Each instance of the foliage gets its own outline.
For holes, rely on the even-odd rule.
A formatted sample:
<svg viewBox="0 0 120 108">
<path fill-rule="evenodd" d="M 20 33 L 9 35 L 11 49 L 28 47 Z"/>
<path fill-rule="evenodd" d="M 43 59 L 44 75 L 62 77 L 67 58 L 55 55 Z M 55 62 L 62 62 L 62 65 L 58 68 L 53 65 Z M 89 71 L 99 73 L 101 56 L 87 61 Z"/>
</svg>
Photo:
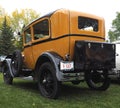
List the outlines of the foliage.
<svg viewBox="0 0 120 108">
<path fill-rule="evenodd" d="M 1 31 L 3 20 L 4 22 L 5 11 L 0 5 L 0 29 Z"/>
<path fill-rule="evenodd" d="M 39 17 L 39 14 L 35 13 L 37 12 L 31 9 L 23 9 L 20 11 L 16 10 L 12 12 L 12 14 L 10 18 L 11 20 L 11 26 L 15 33 L 16 34 L 22 30 L 23 26 L 28 24 L 29 23 L 33 20 Z"/>
<path fill-rule="evenodd" d="M 31 22 L 33 20 L 39 17 L 40 16 L 35 10 L 29 9 L 21 9 L 19 12 L 16 8 L 15 12 L 14 10 L 11 15 L 7 15 L 5 11 L 1 6 L 0 8 L 0 38 L 2 38 L 1 35 L 1 31 L 3 24 L 2 26 L 4 19 L 4 17 L 6 17 L 7 23 L 8 26 L 11 27 L 12 31 L 13 30 L 14 41 L 13 43 L 17 50 L 18 49 L 22 49 L 22 36 L 18 36 L 18 32 L 21 32 L 24 26 Z"/>
<path fill-rule="evenodd" d="M 109 31 L 108 33 L 110 41 L 114 41 L 119 39 L 120 37 L 120 13 L 119 12 L 115 13 L 117 14 L 116 17 L 112 22 L 112 27 Z"/>
<path fill-rule="evenodd" d="M 0 43 L 0 54 L 3 55 L 7 55 L 13 52 L 14 48 L 13 43 L 13 34 L 12 30 L 10 26 L 8 26 L 7 22 L 6 17 L 5 17 L 1 30 Z"/>
<path fill-rule="evenodd" d="M 16 11 L 12 12 L 12 15 L 10 17 L 11 22 L 10 26 L 11 26 L 14 32 L 15 40 L 15 44 L 18 49 L 22 49 L 22 37 L 18 36 L 18 32 L 21 32 L 24 26 L 31 22 L 33 20 L 39 17 L 39 13 L 38 15 L 37 12 L 31 9 L 22 9 L 21 11 L 15 10 Z"/>
<path fill-rule="evenodd" d="M 2 74 L 0 74 L 0 108 L 119 108 L 120 106 L 120 88 L 119 84 L 111 84 L 110 88 L 106 91 L 101 92 L 99 91 L 94 91 L 90 90 L 86 84 L 85 82 L 81 83 L 77 86 L 75 86 L 70 83 L 65 83 L 62 87 L 61 93 L 59 99 L 55 100 L 45 98 L 40 95 L 38 90 L 37 85 L 35 82 L 28 80 L 24 80 L 19 78 L 14 79 L 13 85 L 11 86 L 6 85 L 3 83 Z"/>
</svg>

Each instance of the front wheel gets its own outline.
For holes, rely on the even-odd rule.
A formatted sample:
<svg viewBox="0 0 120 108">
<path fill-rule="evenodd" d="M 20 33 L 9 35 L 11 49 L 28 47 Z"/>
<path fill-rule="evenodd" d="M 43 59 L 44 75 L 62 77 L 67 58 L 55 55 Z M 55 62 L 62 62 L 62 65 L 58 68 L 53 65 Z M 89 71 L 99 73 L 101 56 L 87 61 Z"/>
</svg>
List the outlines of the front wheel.
<svg viewBox="0 0 120 108">
<path fill-rule="evenodd" d="M 105 90 L 109 88 L 110 84 L 110 78 L 108 76 L 108 71 L 106 70 L 88 70 L 90 71 L 86 71 L 85 76 L 86 81 L 89 87 L 94 90 Z"/>
<path fill-rule="evenodd" d="M 45 97 L 54 99 L 58 97 L 60 89 L 60 81 L 59 83 L 56 77 L 56 74 L 55 69 L 51 63 L 49 62 L 47 62 L 43 64 L 40 66 L 39 72 L 39 76 L 38 85 L 41 95 L 43 95 Z"/>
</svg>

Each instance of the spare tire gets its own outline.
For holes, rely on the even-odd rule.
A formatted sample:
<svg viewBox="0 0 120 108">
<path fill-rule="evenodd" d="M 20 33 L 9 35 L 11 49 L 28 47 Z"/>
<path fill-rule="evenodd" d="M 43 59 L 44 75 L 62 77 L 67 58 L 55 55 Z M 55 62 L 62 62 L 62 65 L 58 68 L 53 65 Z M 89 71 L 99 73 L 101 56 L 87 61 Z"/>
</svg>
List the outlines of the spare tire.
<svg viewBox="0 0 120 108">
<path fill-rule="evenodd" d="M 12 55 L 11 66 L 14 77 L 20 76 L 18 75 L 21 73 L 22 69 L 23 60 L 21 52 L 19 50 L 15 50 L 17 51 L 14 51 Z"/>
</svg>

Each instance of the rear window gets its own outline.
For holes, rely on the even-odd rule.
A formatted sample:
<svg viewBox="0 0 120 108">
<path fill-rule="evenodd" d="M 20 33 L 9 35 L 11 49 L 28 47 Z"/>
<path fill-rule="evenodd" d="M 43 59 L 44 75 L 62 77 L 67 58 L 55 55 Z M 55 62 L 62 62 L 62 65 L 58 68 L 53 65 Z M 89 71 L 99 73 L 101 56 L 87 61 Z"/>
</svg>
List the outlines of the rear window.
<svg viewBox="0 0 120 108">
<path fill-rule="evenodd" d="M 84 17 L 79 16 L 78 19 L 78 29 L 88 31 L 92 31 L 97 32 L 98 30 L 98 20 L 90 18 Z"/>
</svg>

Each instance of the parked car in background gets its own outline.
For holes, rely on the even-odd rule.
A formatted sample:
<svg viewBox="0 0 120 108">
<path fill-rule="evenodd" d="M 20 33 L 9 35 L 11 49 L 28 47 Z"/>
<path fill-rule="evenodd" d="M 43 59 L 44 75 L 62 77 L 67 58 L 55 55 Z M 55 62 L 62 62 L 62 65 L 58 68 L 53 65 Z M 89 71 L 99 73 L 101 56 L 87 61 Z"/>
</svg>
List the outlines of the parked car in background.
<svg viewBox="0 0 120 108">
<path fill-rule="evenodd" d="M 115 43 L 116 47 L 116 58 L 115 63 L 116 61 L 116 66 L 113 70 L 112 72 L 116 75 L 114 76 L 116 80 L 116 78 L 119 79 L 120 79 L 120 40 L 112 42 Z"/>
<path fill-rule="evenodd" d="M 116 43 L 116 68 L 118 71 L 119 74 L 120 72 L 120 43 Z"/>
</svg>

